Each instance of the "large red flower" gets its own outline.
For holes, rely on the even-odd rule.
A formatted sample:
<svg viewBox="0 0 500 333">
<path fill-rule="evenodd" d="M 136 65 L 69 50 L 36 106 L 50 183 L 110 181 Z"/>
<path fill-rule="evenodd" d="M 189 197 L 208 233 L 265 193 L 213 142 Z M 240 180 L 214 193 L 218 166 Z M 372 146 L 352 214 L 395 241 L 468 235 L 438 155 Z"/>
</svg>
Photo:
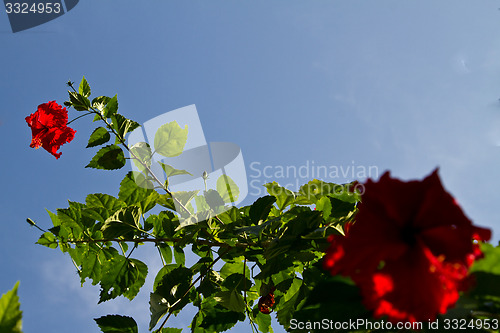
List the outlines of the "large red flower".
<svg viewBox="0 0 500 333">
<path fill-rule="evenodd" d="M 350 227 L 345 237 L 338 236 L 333 238 L 332 243 L 324 258 L 324 267 L 334 275 L 339 274 L 350 276 L 360 289 L 366 306 L 373 311 L 376 318 L 386 316 L 391 322 L 434 320 L 437 314 L 445 313 L 449 307 L 453 306 L 459 297 L 459 291 L 463 289 L 469 268 L 473 261 L 481 255 L 477 241 L 490 239 L 491 230 L 473 226 L 451 195 L 444 190 L 436 170 L 422 181 L 413 181 L 405 182 L 391 178 L 388 171 L 377 182 L 367 181 L 356 218 L 356 222 Z"/>
<path fill-rule="evenodd" d="M 29 147 L 36 148 L 42 147 L 58 159 L 62 153 L 56 153 L 60 146 L 72 140 L 76 131 L 69 127 L 67 127 L 68 115 L 66 108 L 63 108 L 54 101 L 50 101 L 50 102 L 39 105 L 36 112 L 25 118 L 25 119 L 32 131 L 32 139 Z"/>
</svg>

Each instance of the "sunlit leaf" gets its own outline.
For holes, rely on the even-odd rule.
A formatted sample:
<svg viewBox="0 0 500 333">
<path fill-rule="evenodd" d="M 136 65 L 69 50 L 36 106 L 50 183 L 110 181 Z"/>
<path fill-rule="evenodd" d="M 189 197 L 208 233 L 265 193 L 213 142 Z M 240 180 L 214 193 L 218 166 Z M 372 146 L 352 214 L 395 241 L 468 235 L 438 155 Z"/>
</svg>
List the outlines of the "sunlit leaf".
<svg viewBox="0 0 500 333">
<path fill-rule="evenodd" d="M 105 262 L 103 269 L 101 284 L 101 290 L 99 303 L 115 298 L 118 296 L 122 295 L 131 300 L 135 297 L 144 283 L 148 270 L 147 266 L 139 260 L 131 259 L 121 256 L 116 256 Z"/>
<path fill-rule="evenodd" d="M 169 123 L 162 125 L 157 131 L 155 135 L 154 142 L 154 148 L 157 153 L 163 156 L 168 157 L 172 157 L 179 156 L 183 152 L 186 141 L 187 143 L 188 128 L 187 124 L 183 130 L 176 121 L 174 121 Z"/>
<path fill-rule="evenodd" d="M 110 116 L 110 117 L 112 121 L 112 128 L 117 132 L 118 136 L 116 139 L 116 143 L 121 143 L 119 138 L 124 139 L 125 139 L 126 134 L 141 126 L 136 122 L 126 118 L 120 114 L 114 114 Z M 112 101 L 113 99 L 107 104 L 109 105 Z M 108 109 L 105 109 L 105 113 L 106 111 Z"/>
<path fill-rule="evenodd" d="M 273 182 L 264 185 L 267 189 L 268 193 L 276 198 L 276 202 L 281 212 L 287 207 L 291 205 L 295 202 L 295 193 L 285 188 L 280 186 L 277 182 Z"/>
<path fill-rule="evenodd" d="M 117 114 L 118 106 L 117 95 L 116 95 L 111 98 L 109 98 L 107 99 L 105 107 L 103 109 L 102 113 L 105 118 L 110 118 L 114 115 Z"/>
<path fill-rule="evenodd" d="M 185 174 L 193 176 L 192 175 L 192 174 L 185 170 L 176 169 L 173 167 L 169 165 L 165 164 L 161 162 L 157 162 L 160 164 L 166 175 L 168 177 L 179 175 L 185 175 Z"/>
<path fill-rule="evenodd" d="M 239 188 L 236 184 L 229 176 L 225 175 L 221 175 L 217 180 L 217 190 L 224 201 L 224 202 L 229 203 L 236 202 L 238 199 L 240 192 L 239 193 Z"/>
<path fill-rule="evenodd" d="M 0 301 L 0 332 L 11 333 L 21 333 L 22 325 L 22 312 L 20 308 L 19 298 L 17 294 L 19 284 L 19 280 L 11 290 L 1 296 Z"/>
<path fill-rule="evenodd" d="M 54 249 L 58 247 L 58 243 L 54 235 L 50 232 L 45 232 L 45 233 L 41 235 L 39 239 L 36 243 Z"/>
<path fill-rule="evenodd" d="M 85 97 L 89 97 L 91 93 L 91 89 L 90 86 L 85 78 L 85 76 L 84 75 L 79 86 L 78 92 L 83 96 Z"/>
</svg>

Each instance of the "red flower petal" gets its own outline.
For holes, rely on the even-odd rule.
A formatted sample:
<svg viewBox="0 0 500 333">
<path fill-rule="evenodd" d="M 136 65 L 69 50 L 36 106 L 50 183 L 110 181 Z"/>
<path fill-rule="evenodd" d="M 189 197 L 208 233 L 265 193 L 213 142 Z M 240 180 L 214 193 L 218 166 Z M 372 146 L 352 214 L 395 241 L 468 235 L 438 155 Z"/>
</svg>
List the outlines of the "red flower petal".
<svg viewBox="0 0 500 333">
<path fill-rule="evenodd" d="M 376 317 L 387 316 L 390 321 L 422 321 L 435 318 L 436 314 L 445 312 L 458 300 L 458 291 L 467 286 L 466 280 L 468 269 L 474 260 L 482 255 L 476 240 L 488 240 L 492 234 L 489 230 L 473 226 L 451 195 L 444 190 L 436 170 L 422 181 L 413 181 L 405 182 L 391 178 L 388 172 L 383 175 L 378 182 L 367 180 L 355 222 L 349 229 L 345 237 L 337 236 L 332 239 L 323 262 L 324 268 L 335 274 L 350 276 L 360 289 L 366 306 L 373 311 Z"/>
<path fill-rule="evenodd" d="M 29 147 L 36 148 L 42 147 L 58 159 L 62 153 L 56 153 L 60 146 L 73 140 L 76 131 L 69 127 L 67 127 L 68 117 L 66 108 L 63 108 L 54 101 L 53 101 L 39 105 L 36 112 L 25 118 L 26 122 L 32 131 L 32 139 Z"/>
</svg>

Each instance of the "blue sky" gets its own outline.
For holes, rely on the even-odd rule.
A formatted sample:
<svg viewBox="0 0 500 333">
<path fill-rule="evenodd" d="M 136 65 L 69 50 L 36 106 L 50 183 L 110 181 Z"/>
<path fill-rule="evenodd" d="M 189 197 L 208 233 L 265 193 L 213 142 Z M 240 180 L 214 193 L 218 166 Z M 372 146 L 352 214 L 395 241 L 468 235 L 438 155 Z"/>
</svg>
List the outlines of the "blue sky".
<svg viewBox="0 0 500 333">
<path fill-rule="evenodd" d="M 130 167 L 114 172 L 84 169 L 95 151 L 84 148 L 93 128 L 86 118 L 73 124 L 77 132 L 73 142 L 62 147 L 59 161 L 43 150 L 29 149 L 31 134 L 24 120 L 40 104 L 53 99 L 61 103 L 67 99 L 65 83 L 68 79 L 78 82 L 85 74 L 95 95 L 118 95 L 121 113 L 141 123 L 171 110 L 195 103 L 207 140 L 234 142 L 241 147 L 249 179 L 257 184 L 275 180 L 283 184 L 306 183 L 309 177 L 265 177 L 261 171 L 308 165 L 343 168 L 376 166 L 379 175 L 386 170 L 401 179 L 421 179 L 438 166 L 445 187 L 457 198 L 467 215 L 477 224 L 493 228 L 495 244 L 500 238 L 497 207 L 500 196 L 500 102 L 500 13 L 497 1 L 298 1 L 294 0 L 237 2 L 229 1 L 109 1 L 85 0 L 64 16 L 32 29 L 12 34 L 6 13 L 0 12 L 0 100 L 0 132 L 3 181 L 0 242 L 0 292 L 8 291 L 20 279 L 19 293 L 24 313 L 23 323 L 25 332 L 100 332 L 92 319 L 110 313 L 133 315 L 140 325 L 140 332 L 146 332 L 149 313 L 147 297 L 158 262 L 151 258 L 151 275 L 137 301 L 119 300 L 97 306 L 98 289 L 87 284 L 82 287 L 68 256 L 34 244 L 39 234 L 24 222 L 30 216 L 42 227 L 51 225 L 46 210 L 66 207 L 68 199 L 82 202 L 87 194 L 100 192 L 117 195 L 119 182 Z M 188 312 L 172 320 L 171 326 L 185 327 L 194 313 Z M 353 178 L 340 176 L 323 179 L 341 183 Z M 247 332 L 250 328 L 245 324 L 233 330 Z M 243 204 L 251 204 L 257 197 L 250 195 Z M 77 112 L 70 110 L 70 120 Z"/>
</svg>

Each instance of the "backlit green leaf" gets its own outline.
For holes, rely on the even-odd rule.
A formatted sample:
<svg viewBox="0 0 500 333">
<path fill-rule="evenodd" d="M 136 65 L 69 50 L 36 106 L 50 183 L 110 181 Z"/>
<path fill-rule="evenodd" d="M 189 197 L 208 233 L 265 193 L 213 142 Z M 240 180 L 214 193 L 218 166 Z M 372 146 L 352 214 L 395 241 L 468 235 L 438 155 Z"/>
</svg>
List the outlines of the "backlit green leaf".
<svg viewBox="0 0 500 333">
<path fill-rule="evenodd" d="M 271 325 L 271 315 L 267 314 L 264 314 L 259 311 L 258 311 L 256 316 L 255 317 L 255 321 L 258 326 L 259 330 L 262 332 L 268 332 L 273 333 L 273 331 Z"/>
<path fill-rule="evenodd" d="M 161 162 L 158 162 L 161 166 L 165 173 L 167 177 L 169 177 L 177 175 L 182 175 L 187 174 L 192 176 L 192 174 L 185 170 L 176 169 L 173 167 L 169 165 L 165 164 Z"/>
<path fill-rule="evenodd" d="M 50 232 L 45 232 L 45 233 L 41 235 L 39 239 L 36 243 L 54 249 L 58 247 L 58 243 L 54 235 Z"/>
<path fill-rule="evenodd" d="M 85 80 L 85 76 L 84 75 L 79 86 L 79 91 L 78 91 L 81 95 L 85 97 L 89 97 L 91 93 L 91 89 L 86 79 Z"/>
<path fill-rule="evenodd" d="M 115 96 L 107 100 L 106 105 L 103 109 L 102 113 L 105 118 L 110 118 L 117 113 L 118 107 L 117 95 L 115 95 Z"/>
<path fill-rule="evenodd" d="M 119 143 L 121 142 L 120 139 L 124 140 L 127 133 L 132 131 L 140 126 L 138 123 L 132 120 L 128 119 L 123 116 L 119 114 L 114 114 L 110 116 L 110 117 L 112 121 L 112 128 L 117 132 L 118 136 L 116 139 L 116 142 Z M 111 100 L 108 104 L 108 106 L 111 102 Z"/>
<path fill-rule="evenodd" d="M 281 187 L 277 182 L 274 182 L 263 185 L 267 188 L 267 192 L 271 195 L 275 197 L 277 201 L 276 202 L 280 211 L 282 211 L 287 207 L 291 205 L 295 202 L 295 194 L 291 191 L 285 188 L 286 187 Z"/>
<path fill-rule="evenodd" d="M 215 294 L 214 299 L 220 304 L 229 310 L 237 312 L 241 312 L 245 310 L 245 305 L 244 300 L 241 294 L 235 290 L 230 291 L 221 291 Z"/>
<path fill-rule="evenodd" d="M 187 140 L 188 130 L 187 124 L 183 130 L 176 121 L 174 121 L 169 123 L 162 125 L 157 131 L 155 135 L 154 142 L 154 147 L 156 152 L 161 155 L 167 157 L 172 157 L 179 156 L 183 151 Z"/>
<path fill-rule="evenodd" d="M 173 252 L 176 264 L 183 265 L 185 264 L 185 256 L 184 252 L 182 248 L 178 246 L 174 246 L 173 248 Z"/>
<path fill-rule="evenodd" d="M 138 172 L 129 172 L 124 178 L 120 184 L 120 188 L 118 198 L 124 202 L 129 205 L 137 204 L 145 200 L 154 192 L 152 183 L 144 177 L 144 175 Z"/>
<path fill-rule="evenodd" d="M 19 284 L 19 280 L 12 289 L 6 293 L 1 296 L 0 301 L 0 332 L 11 333 L 22 333 L 22 312 L 20 308 L 19 298 L 17 294 Z"/>
<path fill-rule="evenodd" d="M 95 98 L 94 98 L 91 103 L 92 107 L 98 110 L 102 113 L 107 103 L 109 102 L 110 98 L 111 97 L 103 96 L 99 96 Z M 99 118 L 101 117 L 97 116 L 98 119 L 101 119 Z"/>
<path fill-rule="evenodd" d="M 236 202 L 238 198 L 240 192 L 238 187 L 234 181 L 228 176 L 227 175 L 223 175 L 218 178 L 217 183 L 217 190 L 225 203 L 229 203 Z"/>
<path fill-rule="evenodd" d="M 75 110 L 80 111 L 85 111 L 89 110 L 90 104 L 90 102 L 87 97 L 84 96 L 77 92 L 69 91 L 68 91 L 70 99 L 70 101 Z"/>
<path fill-rule="evenodd" d="M 150 147 L 148 143 L 144 142 L 139 142 L 130 148 L 130 151 L 133 163 L 135 164 L 139 171 L 143 172 L 148 169 L 151 165 L 151 160 L 152 152 Z"/>
<path fill-rule="evenodd" d="M 103 269 L 101 283 L 101 290 L 99 303 L 115 298 L 118 296 L 122 295 L 131 300 L 135 297 L 144 283 L 148 270 L 147 266 L 139 260 L 131 259 L 121 256 L 116 256 L 105 262 Z"/>
<path fill-rule="evenodd" d="M 102 227 L 102 231 L 105 238 L 116 238 L 122 236 L 127 239 L 131 239 L 134 235 L 136 231 L 140 228 L 139 220 L 141 215 L 141 211 L 139 207 L 135 206 L 129 206 L 119 210 L 107 219 Z"/>
</svg>

